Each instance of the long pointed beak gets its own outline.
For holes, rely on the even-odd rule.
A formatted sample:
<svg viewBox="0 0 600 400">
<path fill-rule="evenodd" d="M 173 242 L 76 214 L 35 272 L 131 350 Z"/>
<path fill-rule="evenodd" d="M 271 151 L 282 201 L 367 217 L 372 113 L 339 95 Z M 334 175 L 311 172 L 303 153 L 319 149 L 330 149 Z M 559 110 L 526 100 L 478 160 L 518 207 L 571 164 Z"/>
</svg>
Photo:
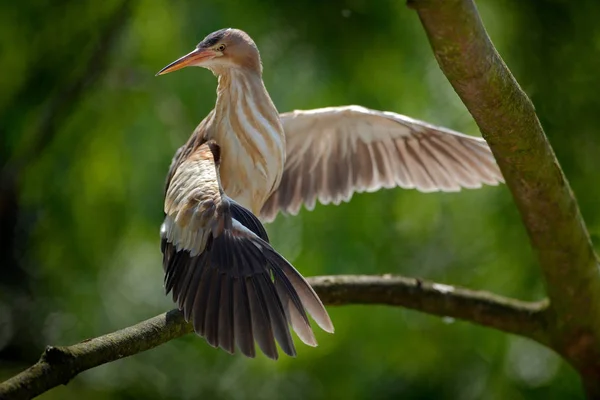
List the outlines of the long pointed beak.
<svg viewBox="0 0 600 400">
<path fill-rule="evenodd" d="M 158 72 L 155 76 L 161 75 L 175 71 L 191 65 L 198 65 L 204 61 L 214 58 L 217 55 L 215 51 L 211 49 L 195 49 L 195 50 L 176 60 L 165 67 Z"/>
</svg>

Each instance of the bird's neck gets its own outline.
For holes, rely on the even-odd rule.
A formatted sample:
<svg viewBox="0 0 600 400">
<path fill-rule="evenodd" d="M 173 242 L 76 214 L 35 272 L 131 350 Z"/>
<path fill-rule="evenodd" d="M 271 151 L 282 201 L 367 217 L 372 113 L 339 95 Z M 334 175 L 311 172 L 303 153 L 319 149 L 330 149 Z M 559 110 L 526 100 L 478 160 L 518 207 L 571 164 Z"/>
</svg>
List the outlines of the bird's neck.
<svg viewBox="0 0 600 400">
<path fill-rule="evenodd" d="M 264 157 L 270 157 L 280 156 L 281 151 L 285 154 L 285 138 L 278 112 L 265 87 L 260 74 L 241 70 L 233 70 L 219 75 L 215 113 L 213 120 L 213 134 L 216 140 L 237 140 L 244 146 L 246 151 Z"/>
<path fill-rule="evenodd" d="M 221 147 L 223 156 L 222 175 L 224 182 L 230 179 L 228 172 L 234 173 L 233 168 L 235 164 L 237 176 L 246 175 L 256 180 L 256 199 L 266 197 L 256 202 L 265 201 L 267 196 L 278 186 L 285 161 L 285 135 L 279 118 L 279 114 L 264 86 L 261 75 L 255 72 L 233 69 L 219 75 L 216 103 L 210 129 L 211 135 Z"/>
<path fill-rule="evenodd" d="M 220 74 L 218 79 L 217 98 L 215 109 L 215 123 L 219 124 L 228 120 L 233 124 L 234 134 L 242 134 L 237 130 L 236 122 L 240 122 L 240 129 L 250 136 L 272 134 L 283 137 L 283 130 L 279 118 L 279 114 L 265 87 L 260 74 L 249 71 L 232 69 Z"/>
</svg>

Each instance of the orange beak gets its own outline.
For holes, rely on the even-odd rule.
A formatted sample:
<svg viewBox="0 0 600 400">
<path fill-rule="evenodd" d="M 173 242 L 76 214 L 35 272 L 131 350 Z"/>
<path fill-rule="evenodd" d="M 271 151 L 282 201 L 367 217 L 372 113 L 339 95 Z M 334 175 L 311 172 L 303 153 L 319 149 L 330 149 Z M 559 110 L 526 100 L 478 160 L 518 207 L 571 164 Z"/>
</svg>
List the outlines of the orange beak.
<svg viewBox="0 0 600 400">
<path fill-rule="evenodd" d="M 180 58 L 171 63 L 159 71 L 156 76 L 172 72 L 183 68 L 189 66 L 199 66 L 203 62 L 214 58 L 217 54 L 214 50 L 210 49 L 195 49 L 195 50 Z"/>
</svg>

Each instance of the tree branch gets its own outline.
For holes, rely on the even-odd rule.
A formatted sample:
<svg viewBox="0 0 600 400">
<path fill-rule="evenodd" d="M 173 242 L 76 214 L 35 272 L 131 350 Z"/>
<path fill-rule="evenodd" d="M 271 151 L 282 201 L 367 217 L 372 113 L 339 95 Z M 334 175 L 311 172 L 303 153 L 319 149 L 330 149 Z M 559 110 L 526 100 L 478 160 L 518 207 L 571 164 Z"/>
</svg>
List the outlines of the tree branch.
<svg viewBox="0 0 600 400">
<path fill-rule="evenodd" d="M 489 292 L 477 291 L 442 284 L 395 276 L 329 276 L 310 278 L 310 282 L 325 304 L 332 305 L 363 304 L 379 304 L 405 307 L 441 316 L 448 316 L 528 337 L 544 344 L 548 344 L 546 312 L 547 301 L 532 303 L 524 302 L 495 295 Z M 0 385 L 0 399 L 29 399 L 61 384 L 66 384 L 79 373 L 97 366 L 148 350 L 193 331 L 178 310 L 172 310 L 128 328 L 66 347 L 47 347 L 38 363 Z"/>
<path fill-rule="evenodd" d="M 596 394 L 600 397 L 600 276 L 597 258 L 574 196 L 540 124 L 531 101 L 521 89 L 497 52 L 485 30 L 473 0 L 408 0 L 408 6 L 416 10 L 425 29 L 436 58 L 442 70 L 474 118 L 491 148 L 514 198 L 542 269 L 551 306 L 552 319 L 551 332 L 553 347 L 573 363 L 583 375 L 591 375 L 596 387 Z"/>
<path fill-rule="evenodd" d="M 496 295 L 489 292 L 472 290 L 418 279 L 387 275 L 381 276 L 370 276 L 340 275 L 310 278 L 309 281 L 324 302 L 329 305 L 368 304 L 379 304 L 399 306 L 443 317 L 446 316 L 461 319 L 507 332 L 531 338 L 543 344 L 548 344 L 546 317 L 545 313 L 547 302 L 525 302 Z"/>
</svg>

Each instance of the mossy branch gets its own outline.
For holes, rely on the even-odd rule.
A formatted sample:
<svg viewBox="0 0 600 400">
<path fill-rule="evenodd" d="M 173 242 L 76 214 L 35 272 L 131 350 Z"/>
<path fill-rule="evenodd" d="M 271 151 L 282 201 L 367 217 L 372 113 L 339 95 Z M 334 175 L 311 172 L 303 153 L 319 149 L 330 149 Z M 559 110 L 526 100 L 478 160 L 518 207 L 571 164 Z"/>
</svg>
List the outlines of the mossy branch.
<svg viewBox="0 0 600 400">
<path fill-rule="evenodd" d="M 550 301 L 551 329 L 551 345 L 578 369 L 591 396 L 600 398 L 600 273 L 598 261 L 574 196 L 540 124 L 533 105 L 514 78 L 494 47 L 483 25 L 473 0 L 409 0 L 407 5 L 417 11 L 436 58 L 443 72 L 474 118 L 495 156 L 518 208 L 541 267 Z"/>
<path fill-rule="evenodd" d="M 401 306 L 441 316 L 449 316 L 531 338 L 547 345 L 546 324 L 546 302 L 528 303 L 495 295 L 491 293 L 466 289 L 442 284 L 395 276 L 326 276 L 308 279 L 326 305 L 371 304 Z M 16 376 L 0 384 L 0 399 L 29 399 L 59 385 L 67 383 L 80 373 L 91 368 L 148 350 L 193 331 L 178 310 L 172 310 L 128 328 L 66 347 L 48 346 L 37 363 Z"/>
</svg>

